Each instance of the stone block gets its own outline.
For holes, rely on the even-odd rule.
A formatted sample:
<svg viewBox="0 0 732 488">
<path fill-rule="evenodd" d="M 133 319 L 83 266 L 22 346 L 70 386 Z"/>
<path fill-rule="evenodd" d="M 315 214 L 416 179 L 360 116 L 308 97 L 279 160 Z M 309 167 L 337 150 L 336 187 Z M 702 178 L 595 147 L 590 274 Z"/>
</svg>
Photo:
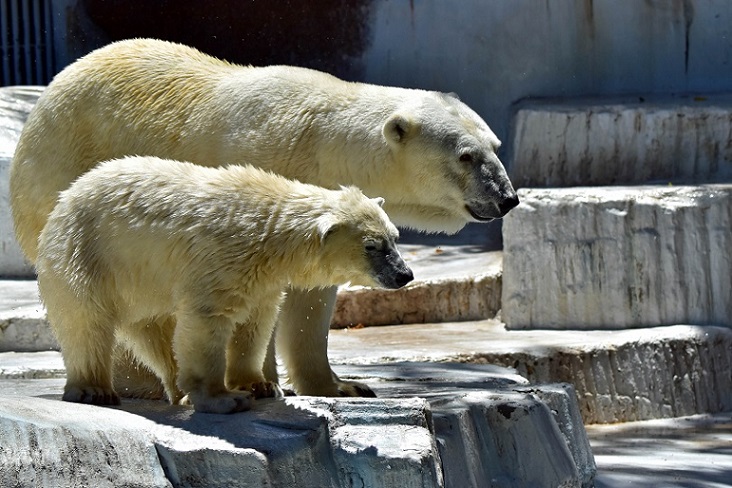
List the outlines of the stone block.
<svg viewBox="0 0 732 488">
<path fill-rule="evenodd" d="M 36 280 L 0 280 L 0 352 L 9 351 L 21 352 L 28 351 L 58 350 L 58 344 L 52 331 L 46 319 L 45 309 L 40 301 Z"/>
<path fill-rule="evenodd" d="M 519 191 L 522 204 L 504 218 L 504 262 L 502 300 L 502 317 L 508 328 L 596 329 L 600 328 L 617 329 L 679 324 L 732 326 L 732 227 L 732 184 L 710 184 L 696 186 L 583 187 L 550 190 L 526 189 Z"/>
<path fill-rule="evenodd" d="M 23 126 L 28 115 L 45 87 L 0 87 L 0 277 L 34 277 L 33 267 L 25 261 L 24 257 L 15 239 L 9 203 L 9 169 L 13 154 Z"/>
<path fill-rule="evenodd" d="M 171 486 L 159 461 L 157 451 L 147 432 L 155 427 L 153 423 L 126 413 L 109 409 L 102 410 L 86 405 L 70 405 L 50 400 L 0 396 L 0 486 L 31 486 L 58 487 L 91 486 L 104 487 L 129 486 L 162 488 Z"/>
<path fill-rule="evenodd" d="M 594 458 L 590 465 L 579 468 L 566 440 L 562 435 L 552 413 L 545 403 L 533 395 L 518 393 L 497 395 L 490 392 L 472 392 L 455 398 L 433 401 L 433 416 L 445 473 L 446 486 L 463 487 L 504 487 L 537 486 L 569 487 L 590 486 L 595 472 Z M 567 396 L 567 400 L 574 401 L 573 397 Z M 585 441 L 588 451 L 590 444 Z M 579 423 L 580 431 L 585 432 Z"/>
<path fill-rule="evenodd" d="M 662 100 L 598 100 L 526 101 L 517 110 L 514 120 L 513 152 L 510 174 L 515 187 L 550 187 L 636 184 L 654 181 L 694 181 L 699 182 L 729 180 L 732 170 L 732 96 L 716 96 L 705 98 L 678 98 Z"/>
</svg>

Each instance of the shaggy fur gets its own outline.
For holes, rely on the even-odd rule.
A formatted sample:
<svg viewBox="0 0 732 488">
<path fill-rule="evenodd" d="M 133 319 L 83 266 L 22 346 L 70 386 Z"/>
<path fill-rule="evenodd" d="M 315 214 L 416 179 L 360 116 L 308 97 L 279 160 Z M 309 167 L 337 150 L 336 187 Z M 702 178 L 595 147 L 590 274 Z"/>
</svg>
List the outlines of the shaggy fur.
<svg viewBox="0 0 732 488">
<path fill-rule="evenodd" d="M 37 239 L 60 192 L 100 161 L 136 154 L 189 161 L 201 165 L 252 164 L 301 181 L 331 188 L 353 184 L 369 195 L 386 197 L 385 209 L 396 224 L 423 230 L 455 232 L 469 222 L 498 219 L 519 202 L 496 152 L 500 142 L 482 119 L 454 96 L 435 92 L 346 82 L 317 71 L 286 66 L 242 67 L 218 60 L 186 46 L 156 40 L 138 39 L 118 42 L 88 54 L 58 74 L 34 107 L 21 135 L 10 171 L 10 195 L 15 229 L 21 247 L 32 263 L 37 259 Z M 307 291 L 293 288 L 283 305 L 277 343 L 296 391 L 314 395 L 359 395 L 372 393 L 366 386 L 339 380 L 327 363 L 327 337 L 336 288 Z M 267 376 L 277 378 L 273 354 L 267 362 Z"/>
</svg>

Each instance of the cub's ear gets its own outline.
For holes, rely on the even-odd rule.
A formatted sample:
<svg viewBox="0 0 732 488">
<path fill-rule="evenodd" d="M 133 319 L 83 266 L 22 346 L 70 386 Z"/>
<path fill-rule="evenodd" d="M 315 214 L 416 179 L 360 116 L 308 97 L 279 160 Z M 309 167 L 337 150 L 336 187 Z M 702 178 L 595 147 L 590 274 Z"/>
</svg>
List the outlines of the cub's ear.
<svg viewBox="0 0 732 488">
<path fill-rule="evenodd" d="M 416 124 L 411 120 L 400 114 L 393 114 L 384 124 L 382 132 L 387 141 L 397 143 L 403 142 L 416 131 Z"/>
<path fill-rule="evenodd" d="M 378 206 L 383 207 L 384 202 L 385 202 L 384 198 L 380 197 L 377 197 L 372 199 Z"/>
<path fill-rule="evenodd" d="M 328 237 L 334 233 L 340 226 L 340 222 L 331 214 L 324 214 L 318 218 L 316 224 L 318 235 L 320 238 L 321 242 L 325 241 Z"/>
</svg>

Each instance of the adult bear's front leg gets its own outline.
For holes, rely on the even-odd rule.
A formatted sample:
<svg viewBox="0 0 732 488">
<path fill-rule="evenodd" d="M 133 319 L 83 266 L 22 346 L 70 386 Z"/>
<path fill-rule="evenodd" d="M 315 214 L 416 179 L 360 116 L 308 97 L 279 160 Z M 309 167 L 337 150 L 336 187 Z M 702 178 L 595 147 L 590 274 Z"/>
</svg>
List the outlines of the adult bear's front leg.
<svg viewBox="0 0 732 488">
<path fill-rule="evenodd" d="M 374 392 L 367 386 L 361 383 L 340 380 L 330 367 L 327 353 L 329 329 L 336 298 L 337 287 L 309 290 L 289 289 L 278 320 L 275 337 L 277 351 L 281 356 L 287 368 L 289 379 L 298 395 L 326 396 L 352 396 L 375 397 Z"/>
</svg>

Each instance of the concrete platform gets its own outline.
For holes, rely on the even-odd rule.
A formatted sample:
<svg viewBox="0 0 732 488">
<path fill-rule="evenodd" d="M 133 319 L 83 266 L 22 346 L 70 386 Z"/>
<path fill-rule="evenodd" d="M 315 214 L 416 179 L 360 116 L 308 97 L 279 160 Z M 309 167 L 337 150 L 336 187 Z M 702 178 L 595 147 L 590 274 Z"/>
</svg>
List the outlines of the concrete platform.
<svg viewBox="0 0 732 488">
<path fill-rule="evenodd" d="M 621 331 L 522 331 L 506 330 L 505 325 L 495 319 L 473 322 L 408 325 L 332 331 L 330 341 L 330 359 L 336 363 L 385 364 L 390 361 L 458 362 L 501 365 L 514 368 L 532 383 L 565 382 L 572 384 L 577 391 L 580 410 L 586 424 L 625 422 L 637 420 L 686 416 L 701 413 L 732 411 L 732 330 L 720 327 L 675 326 Z"/>
<path fill-rule="evenodd" d="M 357 486 L 454 487 L 591 486 L 596 469 L 577 407 L 575 394 L 570 385 L 532 385 L 509 369 L 485 365 L 433 364 L 402 362 L 377 367 L 361 366 L 355 376 L 365 376 L 381 396 L 376 399 L 337 399 L 302 397 L 257 401 L 251 411 L 233 415 L 196 414 L 192 409 L 159 402 L 124 399 L 121 408 L 107 408 L 59 402 L 63 379 L 57 379 L 60 353 L 1 353 L 0 358 L 0 392 L 0 486 L 35 486 L 75 487 L 88 482 L 100 486 L 214 486 L 291 487 Z M 20 361 L 37 373 L 10 374 Z M 337 370 L 344 376 L 354 375 L 354 366 Z"/>
<path fill-rule="evenodd" d="M 243 414 L 248 420 L 214 416 L 215 429 L 203 432 L 206 422 L 180 407 L 170 407 L 160 402 L 125 401 L 121 409 L 108 409 L 65 404 L 57 400 L 64 382 L 62 378 L 41 378 L 62 373 L 60 353 L 0 354 L 0 369 L 5 377 L 0 382 L 0 431 L 8 426 L 7 409 L 14 409 L 12 424 L 18 428 L 13 437 L 2 437 L 17 443 L 24 432 L 41 433 L 35 443 L 56 442 L 61 454 L 53 458 L 35 458 L 40 462 L 67 463 L 64 441 L 73 441 L 79 455 L 73 469 L 66 464 L 64 479 L 56 478 L 54 482 L 75 482 L 111 472 L 103 463 L 96 471 L 82 472 L 78 464 L 82 458 L 94 464 L 88 445 L 106 445 L 112 462 L 128 461 L 135 454 L 135 486 L 170 486 L 188 476 L 183 486 L 195 486 L 205 476 L 207 486 L 255 486 L 267 478 L 271 469 L 291 461 L 279 459 L 268 465 L 254 446 L 263 437 L 281 433 L 291 444 L 312 434 L 322 448 L 324 443 L 315 434 L 323 432 L 331 420 L 320 418 L 323 413 L 342 420 L 345 406 L 378 405 L 382 411 L 391 406 L 382 420 L 391 430 L 385 429 L 384 436 L 405 427 L 423 433 L 421 406 L 414 403 L 412 388 L 432 395 L 431 410 L 436 432 L 450 433 L 446 426 L 462 417 L 465 421 L 473 416 L 444 418 L 443 404 L 436 398 L 445 393 L 445 386 L 454 393 L 472 387 L 486 388 L 497 379 L 500 368 L 473 365 L 398 363 L 384 365 L 336 366 L 339 376 L 365 379 L 382 396 L 388 397 L 399 389 L 406 399 L 398 421 L 393 401 L 382 402 L 351 400 L 324 404 L 305 397 L 298 403 L 259 402 L 254 412 Z M 624 486 L 718 488 L 732 486 L 732 412 L 719 414 L 605 425 L 589 425 L 586 430 L 597 467 L 593 485 L 598 488 L 614 488 Z M 470 468 L 458 463 L 458 470 L 444 468 L 442 475 L 446 486 L 492 486 L 466 482 Z M 516 388 L 521 392 L 520 379 L 510 373 L 498 384 L 501 389 Z M 121 429 L 138 452 L 128 454 L 116 434 Z M 110 483 L 119 482 L 130 474 L 129 465 L 114 471 Z M 455 446 L 454 434 L 442 440 L 453 439 L 453 444 L 437 443 L 441 457 Z M 284 416 L 275 421 L 265 416 L 265 412 Z M 0 450 L 0 464 L 8 461 L 3 456 L 12 453 Z M 200 459 L 210 459 L 210 465 L 201 467 Z M 18 364 L 25 364 L 25 371 L 18 375 Z M 73 416 L 63 413 L 66 407 L 72 407 Z M 450 377 L 461 386 L 447 385 Z M 366 449 L 365 460 L 374 460 Z M 312 460 L 292 456 L 304 463 Z M 525 486 L 508 483 L 496 486 Z M 452 413 L 460 413 L 452 404 Z M 585 461 L 585 470 L 593 465 Z M 43 418 L 43 427 L 36 425 Z"/>
<path fill-rule="evenodd" d="M 340 328 L 358 325 L 384 325 L 473 320 L 495 317 L 501 307 L 502 252 L 498 251 L 486 251 L 483 244 L 461 245 L 439 245 L 401 244 L 400 248 L 405 260 L 414 271 L 415 281 L 400 290 L 375 289 L 359 287 L 343 287 L 339 292 L 332 322 L 333 327 Z"/>
</svg>

